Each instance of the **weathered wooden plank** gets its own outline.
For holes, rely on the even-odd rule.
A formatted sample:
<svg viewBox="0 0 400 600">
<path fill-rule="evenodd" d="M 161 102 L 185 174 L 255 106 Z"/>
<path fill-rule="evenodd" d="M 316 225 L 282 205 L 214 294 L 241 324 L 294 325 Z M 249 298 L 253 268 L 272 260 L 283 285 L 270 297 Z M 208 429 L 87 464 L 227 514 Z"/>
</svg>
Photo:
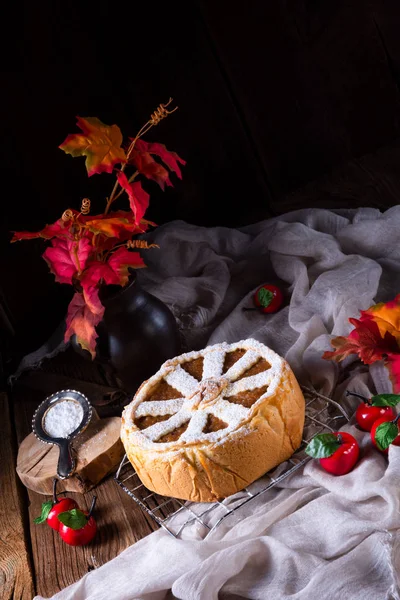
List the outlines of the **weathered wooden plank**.
<svg viewBox="0 0 400 600">
<path fill-rule="evenodd" d="M 40 514 L 41 503 L 48 498 L 28 490 L 30 503 L 29 510 L 29 521 L 37 592 L 47 598 L 77 580 L 90 570 L 99 566 L 112 559 L 130 545 L 158 528 L 141 510 L 119 487 L 110 476 L 92 491 L 84 495 L 76 493 L 67 493 L 84 509 L 89 507 L 95 493 L 98 497 L 95 515 L 98 526 L 98 533 L 92 543 L 85 547 L 72 547 L 65 544 L 53 530 L 45 525 L 35 525 L 32 520 Z M 20 443 L 30 431 L 32 414 L 43 397 L 43 393 L 17 384 L 14 391 L 16 433 Z"/>
<path fill-rule="evenodd" d="M 25 535 L 23 516 L 22 501 L 15 471 L 15 455 L 7 394 L 0 392 L 0 413 L 2 417 L 0 421 L 0 518 L 0 592 L 2 600 L 31 600 L 34 594 L 34 585 L 28 549 L 29 537 Z"/>
<path fill-rule="evenodd" d="M 30 503 L 29 514 L 32 542 L 32 546 L 37 587 L 37 592 L 47 598 L 51 595 L 76 581 L 92 569 L 100 566 L 115 557 L 133 543 L 158 527 L 147 519 L 143 513 L 112 479 L 108 479 L 91 492 L 84 495 L 69 492 L 68 496 L 74 498 L 82 508 L 89 508 L 94 492 L 98 497 L 95 515 L 98 527 L 98 532 L 92 543 L 84 547 L 72 547 L 65 544 L 54 530 L 45 525 L 35 525 L 32 520 L 39 514 L 43 497 L 33 492 L 29 492 Z"/>
</svg>

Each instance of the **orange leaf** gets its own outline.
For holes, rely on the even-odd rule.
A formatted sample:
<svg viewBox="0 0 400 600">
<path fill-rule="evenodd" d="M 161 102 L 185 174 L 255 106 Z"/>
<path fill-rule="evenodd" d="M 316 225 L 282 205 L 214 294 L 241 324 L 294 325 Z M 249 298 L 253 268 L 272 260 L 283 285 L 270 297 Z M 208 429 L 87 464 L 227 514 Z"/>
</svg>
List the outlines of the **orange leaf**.
<svg viewBox="0 0 400 600">
<path fill-rule="evenodd" d="M 107 126 L 98 119 L 94 117 L 82 118 L 77 116 L 77 124 L 84 134 L 70 134 L 59 147 L 61 149 L 74 157 L 81 156 L 86 156 L 86 167 L 89 176 L 98 173 L 106 172 L 110 174 L 117 163 L 126 163 L 126 157 L 125 152 L 121 146 L 123 140 L 121 131 L 117 125 Z"/>
<path fill-rule="evenodd" d="M 125 248 L 120 248 L 114 252 L 109 259 L 107 264 L 118 274 L 120 285 L 125 286 L 128 282 L 130 273 L 129 272 L 129 268 L 142 268 L 147 267 L 139 253 L 134 251 L 130 251 Z"/>
<path fill-rule="evenodd" d="M 139 225 L 136 224 L 134 214 L 131 212 L 121 210 L 113 213 L 109 213 L 109 216 L 98 215 L 85 223 L 89 230 L 95 234 L 102 234 L 110 238 L 117 238 L 122 241 L 123 240 L 128 239 L 134 234 L 142 233 L 146 231 L 149 224 L 154 225 L 153 223 L 146 221 L 142 219 Z"/>
<path fill-rule="evenodd" d="M 129 222 L 129 220 L 125 218 L 119 218 L 111 217 L 104 219 L 94 219 L 90 221 L 87 221 L 86 225 L 90 231 L 96 234 L 100 233 L 109 237 L 118 237 L 121 230 L 127 230 L 131 232 L 135 227 L 135 225 Z"/>
<path fill-rule="evenodd" d="M 349 356 L 353 354 L 358 354 L 358 345 L 355 340 L 350 340 L 343 336 L 337 336 L 331 340 L 331 344 L 335 350 L 333 351 L 325 351 L 322 357 L 326 360 L 333 360 L 336 362 L 340 362 Z"/>
<path fill-rule="evenodd" d="M 92 312 L 86 303 L 81 293 L 75 293 L 69 305 L 66 322 L 67 326 L 64 338 L 65 342 L 69 341 L 71 337 L 75 334 L 78 342 L 82 348 L 90 352 L 93 359 L 96 354 L 96 340 L 98 336 L 95 328 L 101 320 L 104 312 L 104 307 L 102 312 L 96 314 Z"/>
<path fill-rule="evenodd" d="M 361 315 L 360 320 L 364 321 L 369 319 L 373 319 L 376 322 L 382 337 L 388 332 L 395 337 L 400 345 L 400 293 L 393 300 L 386 303 L 379 303 L 371 307 L 365 311 L 361 311 Z"/>
</svg>

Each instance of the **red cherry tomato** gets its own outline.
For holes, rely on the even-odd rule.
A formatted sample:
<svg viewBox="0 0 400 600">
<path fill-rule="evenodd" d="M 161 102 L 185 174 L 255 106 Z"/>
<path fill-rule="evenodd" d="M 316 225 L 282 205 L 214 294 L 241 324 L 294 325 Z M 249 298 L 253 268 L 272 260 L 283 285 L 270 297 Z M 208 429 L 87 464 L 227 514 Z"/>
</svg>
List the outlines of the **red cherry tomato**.
<svg viewBox="0 0 400 600">
<path fill-rule="evenodd" d="M 261 312 L 268 313 L 273 313 L 277 311 L 281 306 L 283 302 L 283 295 L 280 289 L 276 285 L 270 284 L 264 284 L 258 288 L 254 295 L 254 302 L 255 306 L 259 308 Z"/>
<path fill-rule="evenodd" d="M 330 457 L 319 459 L 321 466 L 327 471 L 335 475 L 342 475 L 348 473 L 354 466 L 358 460 L 359 452 L 359 447 L 355 438 L 350 434 L 346 432 L 335 432 L 334 434 L 337 438 L 340 434 L 343 443 L 339 447 Z"/>
<path fill-rule="evenodd" d="M 97 529 L 96 521 L 93 516 L 90 516 L 85 525 L 81 528 L 77 529 L 73 529 L 64 524 L 60 522 L 59 531 L 60 537 L 68 544 L 74 546 L 80 546 L 88 544 L 94 537 L 96 533 Z M 82 511 L 85 515 L 89 514 L 85 511 Z"/>
<path fill-rule="evenodd" d="M 375 438 L 377 428 L 383 423 L 388 422 L 393 420 L 393 418 L 388 416 L 384 416 L 375 421 L 371 429 L 370 435 L 373 443 L 379 451 L 385 454 L 388 454 L 388 449 L 382 450 L 378 445 Z M 393 445 L 400 446 L 400 422 L 398 422 L 397 425 L 399 433 L 392 443 Z"/>
<path fill-rule="evenodd" d="M 50 527 L 57 531 L 58 531 L 61 524 L 57 517 L 61 513 L 78 507 L 77 503 L 72 499 L 66 497 L 56 502 L 51 509 L 47 517 L 47 522 Z"/>
<path fill-rule="evenodd" d="M 355 414 L 357 422 L 361 429 L 365 431 L 370 431 L 375 421 L 383 417 L 388 417 L 387 421 L 389 421 L 395 418 L 395 413 L 392 407 L 386 406 L 372 406 L 366 403 L 362 402 L 358 407 Z"/>
</svg>

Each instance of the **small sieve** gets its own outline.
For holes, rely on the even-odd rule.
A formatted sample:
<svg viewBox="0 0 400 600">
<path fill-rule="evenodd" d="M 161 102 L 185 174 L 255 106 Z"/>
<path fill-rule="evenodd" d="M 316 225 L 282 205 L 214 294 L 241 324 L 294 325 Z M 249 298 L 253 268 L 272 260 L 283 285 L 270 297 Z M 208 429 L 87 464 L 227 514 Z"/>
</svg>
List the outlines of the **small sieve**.
<svg viewBox="0 0 400 600">
<path fill-rule="evenodd" d="M 71 441 L 86 429 L 92 417 L 92 408 L 86 396 L 78 391 L 68 389 L 59 391 L 46 398 L 38 407 L 35 412 L 32 419 L 32 426 L 33 432 L 38 439 L 44 443 L 57 445 L 60 451 L 57 469 L 57 474 L 60 479 L 66 479 L 71 476 L 75 468 L 75 461 L 72 455 L 71 448 Z M 65 437 L 53 437 L 47 433 L 44 424 L 45 419 L 47 414 L 51 408 L 63 401 L 71 401 L 77 403 L 82 408 L 83 412 L 82 418 L 79 426 Z"/>
</svg>

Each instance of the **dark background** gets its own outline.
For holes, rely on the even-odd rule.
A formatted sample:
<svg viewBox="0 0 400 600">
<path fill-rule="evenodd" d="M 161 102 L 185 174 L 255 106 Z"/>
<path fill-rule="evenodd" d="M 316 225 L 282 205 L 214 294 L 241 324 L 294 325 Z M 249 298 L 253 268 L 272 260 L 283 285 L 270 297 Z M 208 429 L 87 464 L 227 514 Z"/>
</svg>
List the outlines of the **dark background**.
<svg viewBox="0 0 400 600">
<path fill-rule="evenodd" d="M 173 176 L 175 186 L 162 193 L 154 183 L 146 186 L 152 197 L 147 217 L 161 224 L 177 218 L 202 226 L 240 226 L 297 208 L 371 206 L 382 209 L 397 204 L 400 187 L 400 9 L 397 0 L 358 1 L 326 0 L 252 0 L 242 3 L 214 0 L 163 3 L 44 1 L 15 7 L 15 17 L 2 25 L 12 36 L 2 68 L 3 122 L 3 186 L 1 230 L 0 319 L 2 352 L 8 361 L 40 346 L 63 317 L 72 291 L 68 286 L 57 285 L 40 256 L 45 246 L 41 240 L 9 244 L 10 230 L 37 230 L 58 218 L 67 207 L 79 208 L 81 199 L 88 195 L 99 212 L 114 180 L 109 174 L 87 178 L 83 159 L 72 159 L 57 148 L 67 134 L 77 132 L 75 116 L 96 116 L 108 124 L 118 124 L 126 136 L 135 134 L 159 103 L 173 97 L 180 110 L 157 126 L 145 139 L 164 143 L 187 161 L 182 182 Z"/>
</svg>

